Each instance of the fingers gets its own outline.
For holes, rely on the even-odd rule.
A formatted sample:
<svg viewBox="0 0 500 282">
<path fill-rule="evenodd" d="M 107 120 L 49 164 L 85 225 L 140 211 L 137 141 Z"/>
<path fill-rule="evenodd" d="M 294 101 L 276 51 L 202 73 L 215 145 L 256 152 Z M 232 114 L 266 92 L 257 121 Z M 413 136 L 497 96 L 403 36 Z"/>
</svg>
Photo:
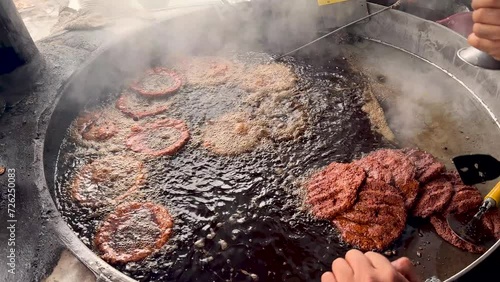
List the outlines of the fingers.
<svg viewBox="0 0 500 282">
<path fill-rule="evenodd" d="M 354 273 L 353 270 L 349 264 L 345 259 L 341 258 L 338 258 L 332 262 L 332 273 L 333 271 L 335 277 L 341 277 L 341 281 L 353 281 L 354 277 Z"/>
<path fill-rule="evenodd" d="M 500 60 L 500 40 L 492 40 L 481 38 L 479 38 L 476 34 L 472 33 L 468 38 L 468 42 L 470 45 L 487 53 L 494 57 L 495 59 Z"/>
<path fill-rule="evenodd" d="M 321 277 L 321 282 L 337 282 L 337 281 L 334 274 L 331 272 L 325 272 Z M 409 282 L 414 282 L 412 281 L 411 281 Z"/>
<path fill-rule="evenodd" d="M 491 25 L 500 25 L 500 22 L 499 9 L 486 8 L 482 8 L 473 12 L 473 20 L 475 23 L 479 23 Z"/>
<path fill-rule="evenodd" d="M 353 250 L 348 251 L 345 257 L 345 259 L 349 264 L 355 273 L 361 273 L 367 270 L 368 269 L 373 269 L 374 267 L 370 261 L 361 251 L 353 249 Z"/>
<path fill-rule="evenodd" d="M 471 6 L 472 4 L 472 8 L 475 10 L 482 8 L 500 8 L 500 1 L 496 0 L 473 0 Z"/>
<path fill-rule="evenodd" d="M 410 282 L 420 282 L 422 281 L 418 275 L 417 274 L 413 265 L 409 259 L 405 257 L 403 257 L 391 262 L 392 265 L 395 269 L 397 271 L 403 276 Z"/>
<path fill-rule="evenodd" d="M 473 33 L 478 37 L 483 39 L 494 40 L 500 40 L 500 26 L 491 25 L 478 23 L 475 23 L 473 27 Z"/>
<path fill-rule="evenodd" d="M 392 269 L 392 266 L 389 260 L 384 256 L 380 254 L 373 252 L 369 252 L 365 253 L 365 255 L 370 261 L 373 266 L 377 269 L 385 270 L 388 269 Z"/>
</svg>

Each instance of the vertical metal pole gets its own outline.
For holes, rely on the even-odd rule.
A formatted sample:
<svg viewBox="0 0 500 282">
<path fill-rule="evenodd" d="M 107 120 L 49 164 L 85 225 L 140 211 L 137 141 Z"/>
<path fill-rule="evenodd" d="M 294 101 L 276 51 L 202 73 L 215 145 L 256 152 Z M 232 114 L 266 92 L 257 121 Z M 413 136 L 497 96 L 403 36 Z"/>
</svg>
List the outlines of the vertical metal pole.
<svg viewBox="0 0 500 282">
<path fill-rule="evenodd" d="M 42 66 L 41 56 L 19 14 L 12 0 L 0 0 L 0 97 L 4 98 L 7 103 L 18 100 L 21 95 L 27 93 L 35 80 Z"/>
</svg>

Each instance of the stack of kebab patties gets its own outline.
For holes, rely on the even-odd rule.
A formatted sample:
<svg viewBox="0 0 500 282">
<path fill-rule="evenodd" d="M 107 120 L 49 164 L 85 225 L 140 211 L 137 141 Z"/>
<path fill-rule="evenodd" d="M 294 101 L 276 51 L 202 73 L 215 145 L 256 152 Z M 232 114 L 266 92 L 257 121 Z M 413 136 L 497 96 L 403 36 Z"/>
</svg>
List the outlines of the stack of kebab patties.
<svg viewBox="0 0 500 282">
<path fill-rule="evenodd" d="M 312 175 L 306 186 L 306 202 L 310 207 L 311 212 L 315 217 L 331 221 L 338 229 L 344 242 L 365 251 L 373 250 L 382 251 L 389 247 L 401 234 L 405 230 L 407 216 L 429 218 L 436 231 L 442 238 L 460 249 L 475 253 L 483 253 L 485 249 L 462 240 L 453 233 L 446 221 L 446 216 L 451 213 L 462 215 L 477 211 L 482 202 L 482 196 L 476 187 L 464 185 L 457 172 L 447 172 L 445 166 L 428 153 L 414 149 L 397 150 L 393 149 L 383 149 L 371 153 L 359 160 L 349 163 L 332 163 L 322 170 Z M 500 215 L 496 209 L 484 215 L 483 224 L 487 230 L 491 231 L 491 235 L 500 240 Z"/>
</svg>

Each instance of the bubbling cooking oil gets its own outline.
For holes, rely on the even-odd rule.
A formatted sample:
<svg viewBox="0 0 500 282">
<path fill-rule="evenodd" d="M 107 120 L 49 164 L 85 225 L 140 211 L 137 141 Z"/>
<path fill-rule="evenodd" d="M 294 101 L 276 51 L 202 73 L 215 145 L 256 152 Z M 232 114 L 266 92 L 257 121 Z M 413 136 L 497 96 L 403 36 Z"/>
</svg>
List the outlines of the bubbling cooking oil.
<svg viewBox="0 0 500 282">
<path fill-rule="evenodd" d="M 185 120 L 191 132 L 191 141 L 177 155 L 145 159 L 148 181 L 137 195 L 135 200 L 149 201 L 164 205 L 174 217 L 173 235 L 166 245 L 142 261 L 112 265 L 132 278 L 144 281 L 318 281 L 323 271 L 329 270 L 332 260 L 345 254 L 348 248 L 339 241 L 338 235 L 330 222 L 313 219 L 302 206 L 301 184 L 311 172 L 333 162 L 346 162 L 376 149 L 390 146 L 381 136 L 373 132 L 367 115 L 362 109 L 365 80 L 362 75 L 352 70 L 344 59 L 328 59 L 316 57 L 290 58 L 285 59 L 283 64 L 291 69 L 297 77 L 297 83 L 290 93 L 280 98 L 290 100 L 304 112 L 304 129 L 294 138 L 264 142 L 249 152 L 231 156 L 222 156 L 212 153 L 201 145 L 201 129 L 210 120 L 228 113 L 244 110 L 254 114 L 259 113 L 259 103 L 246 99 L 252 94 L 231 85 L 185 87 L 170 98 L 171 108 L 158 118 L 166 117 Z M 95 231 L 104 217 L 113 210 L 112 206 L 96 209 L 81 207 L 74 203 L 68 195 L 68 185 L 76 170 L 84 163 L 103 152 L 73 143 L 69 135 L 61 147 L 58 165 L 57 195 L 59 207 L 65 219 L 86 245 L 97 252 L 93 244 Z M 268 54 L 247 53 L 235 55 L 231 58 L 247 65 L 263 63 L 270 58 Z M 393 247 L 398 250 L 403 244 L 400 239 Z M 135 156 L 132 151 L 113 152 Z"/>
</svg>

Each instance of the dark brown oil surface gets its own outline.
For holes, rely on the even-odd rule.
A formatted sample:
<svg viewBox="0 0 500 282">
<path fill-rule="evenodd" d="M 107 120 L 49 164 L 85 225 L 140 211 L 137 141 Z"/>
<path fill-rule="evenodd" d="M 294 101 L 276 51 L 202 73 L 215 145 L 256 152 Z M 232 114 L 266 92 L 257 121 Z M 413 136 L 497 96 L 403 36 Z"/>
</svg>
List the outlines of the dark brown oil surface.
<svg viewBox="0 0 500 282">
<path fill-rule="evenodd" d="M 306 132 L 299 139 L 278 143 L 235 157 L 214 156 L 193 140 L 174 157 L 163 157 L 147 162 L 148 184 L 144 190 L 145 200 L 165 205 L 174 217 L 175 222 L 173 236 L 162 249 L 140 262 L 113 266 L 139 281 L 258 281 L 319 281 L 322 272 L 329 270 L 332 260 L 344 254 L 350 248 L 342 244 L 330 222 L 314 219 L 301 209 L 301 199 L 295 192 L 300 190 L 300 181 L 313 171 L 333 162 L 347 162 L 375 149 L 389 146 L 379 135 L 371 132 L 369 119 L 361 109 L 364 79 L 362 75 L 351 70 L 344 58 L 330 59 L 323 57 L 287 58 L 285 63 L 291 66 L 300 79 L 293 99 L 307 111 L 309 120 Z M 235 89 L 219 87 L 215 88 L 185 88 L 172 98 L 174 103 L 167 116 L 184 119 L 195 137 L 197 130 L 208 120 L 236 108 L 248 93 Z M 96 211 L 83 208 L 72 202 L 67 193 L 67 181 L 83 159 L 74 156 L 75 145 L 66 141 L 61 148 L 58 166 L 57 194 L 60 208 L 65 218 L 86 245 L 95 250 L 93 236 L 100 222 L 111 209 Z M 404 234 L 391 249 L 401 254 L 417 231 L 409 226 Z M 250 53 L 238 56 L 242 61 L 266 59 L 267 55 Z"/>
</svg>

